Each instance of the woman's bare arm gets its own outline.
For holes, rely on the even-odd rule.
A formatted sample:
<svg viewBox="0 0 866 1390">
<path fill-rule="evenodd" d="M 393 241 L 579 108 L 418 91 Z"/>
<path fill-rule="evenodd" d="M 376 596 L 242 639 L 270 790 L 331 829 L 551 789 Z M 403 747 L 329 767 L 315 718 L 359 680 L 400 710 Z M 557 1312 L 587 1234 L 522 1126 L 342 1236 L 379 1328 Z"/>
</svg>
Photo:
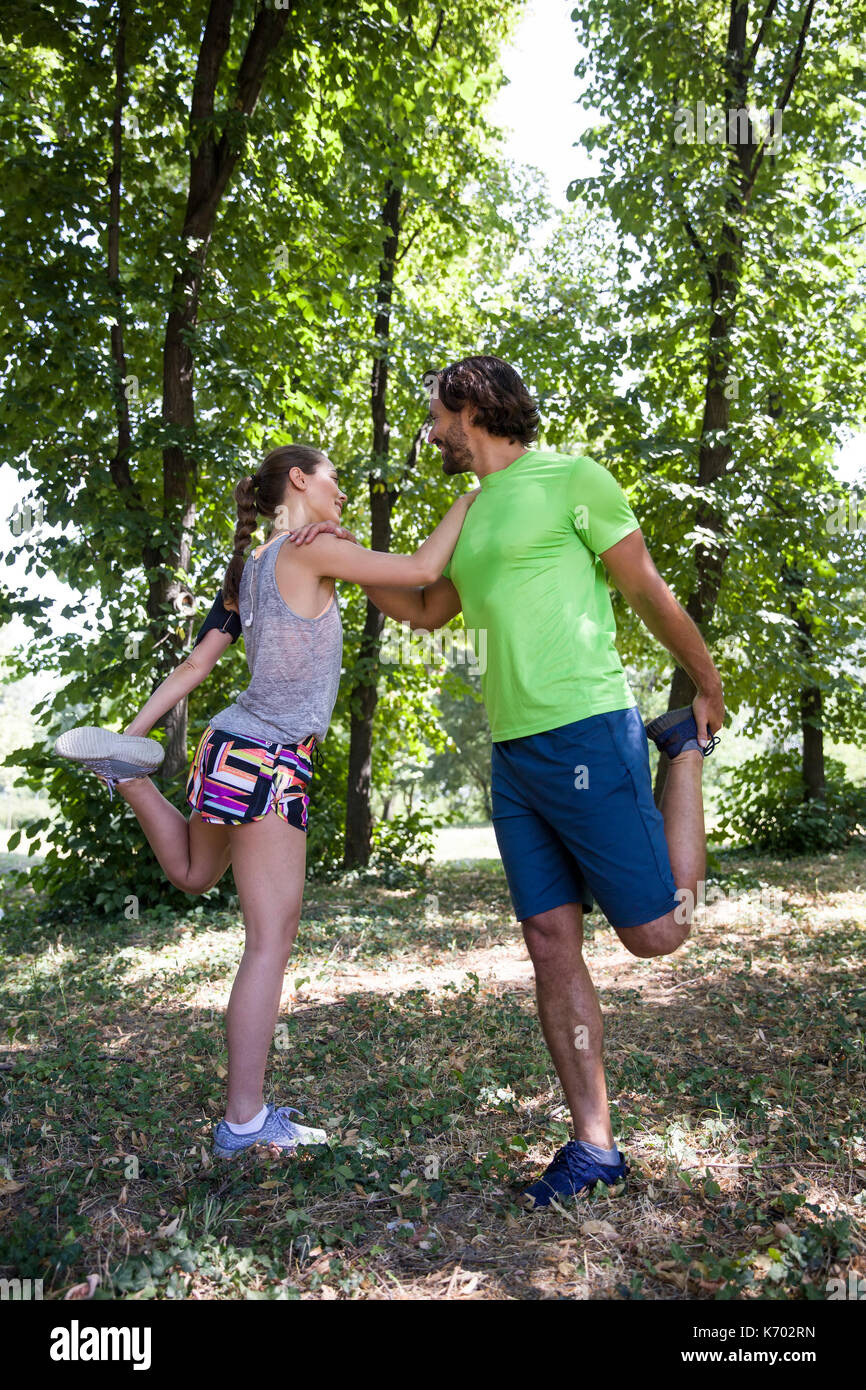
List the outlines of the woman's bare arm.
<svg viewBox="0 0 866 1390">
<path fill-rule="evenodd" d="M 126 735 L 146 736 L 163 715 L 205 680 L 219 659 L 232 642 L 230 634 L 213 629 L 208 631 L 186 659 L 159 686 L 124 731 Z"/>
<path fill-rule="evenodd" d="M 367 550 L 358 544 L 321 532 L 310 545 L 298 547 L 298 553 L 316 574 L 365 585 L 386 584 L 404 586 L 432 584 L 441 574 L 454 549 L 467 512 L 479 492 L 479 488 L 458 497 L 435 529 L 412 556 Z"/>
</svg>

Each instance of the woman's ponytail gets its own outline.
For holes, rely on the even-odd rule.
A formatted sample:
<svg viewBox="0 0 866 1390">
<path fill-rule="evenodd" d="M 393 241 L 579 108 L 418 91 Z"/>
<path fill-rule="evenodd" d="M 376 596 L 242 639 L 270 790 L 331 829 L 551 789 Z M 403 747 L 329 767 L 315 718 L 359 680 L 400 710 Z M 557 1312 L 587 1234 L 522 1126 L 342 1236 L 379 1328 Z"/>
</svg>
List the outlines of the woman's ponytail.
<svg viewBox="0 0 866 1390">
<path fill-rule="evenodd" d="M 234 551 L 223 581 L 222 590 L 223 599 L 227 606 L 237 609 L 241 576 L 244 568 L 244 555 L 257 524 L 258 512 L 256 501 L 256 484 L 253 476 L 247 475 L 237 485 L 233 494 L 237 505 L 237 521 L 234 534 Z"/>
</svg>

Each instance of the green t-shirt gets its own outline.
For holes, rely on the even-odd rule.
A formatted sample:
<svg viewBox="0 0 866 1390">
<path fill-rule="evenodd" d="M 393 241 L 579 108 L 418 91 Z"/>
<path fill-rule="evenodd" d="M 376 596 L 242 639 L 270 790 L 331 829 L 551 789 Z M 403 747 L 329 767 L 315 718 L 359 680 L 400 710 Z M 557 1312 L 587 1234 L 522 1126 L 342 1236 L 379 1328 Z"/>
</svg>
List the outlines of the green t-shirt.
<svg viewBox="0 0 866 1390">
<path fill-rule="evenodd" d="M 480 479 L 481 492 L 469 510 L 454 551 L 443 572 L 457 588 L 479 667 L 484 697 L 494 742 L 540 733 L 595 714 L 629 708 L 636 704 L 615 646 L 616 630 L 604 564 L 597 556 L 640 526 L 619 484 L 605 468 L 588 458 L 532 449 L 504 468 Z M 486 652 L 480 645 L 479 630 L 486 630 Z"/>
</svg>

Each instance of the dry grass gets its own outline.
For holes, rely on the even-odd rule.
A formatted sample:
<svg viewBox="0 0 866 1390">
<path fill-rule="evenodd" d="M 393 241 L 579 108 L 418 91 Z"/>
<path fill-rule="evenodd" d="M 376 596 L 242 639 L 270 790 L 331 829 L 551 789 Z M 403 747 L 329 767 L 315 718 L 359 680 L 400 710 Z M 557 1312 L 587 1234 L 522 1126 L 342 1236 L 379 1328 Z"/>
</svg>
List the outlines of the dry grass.
<svg viewBox="0 0 866 1390">
<path fill-rule="evenodd" d="M 830 1276 L 865 1275 L 862 1027 L 866 1004 L 860 974 L 866 925 L 866 854 L 854 848 L 838 857 L 790 862 L 729 858 L 725 883 L 779 889 L 773 906 L 717 903 L 702 909 L 688 944 L 674 956 L 648 962 L 632 957 L 597 914 L 589 919 L 588 961 L 605 1012 L 607 1073 L 617 1139 L 632 1168 L 629 1189 L 529 1216 L 514 1199 L 567 1135 L 562 1097 L 537 1025 L 531 967 L 512 918 L 500 865 L 436 869 L 420 891 L 309 885 L 297 957 L 291 964 L 271 1078 L 277 1101 L 295 1104 L 329 1130 L 330 1144 L 293 1159 L 251 1153 L 226 1168 L 210 1158 L 210 1127 L 220 1115 L 225 1064 L 221 1017 L 242 934 L 235 914 L 203 911 L 65 935 L 34 925 L 32 904 L 7 938 L 5 1118 L 1 1124 L 7 1171 L 0 1203 L 0 1274 L 44 1279 L 50 1298 L 97 1273 L 97 1297 L 472 1299 L 825 1298 Z"/>
</svg>

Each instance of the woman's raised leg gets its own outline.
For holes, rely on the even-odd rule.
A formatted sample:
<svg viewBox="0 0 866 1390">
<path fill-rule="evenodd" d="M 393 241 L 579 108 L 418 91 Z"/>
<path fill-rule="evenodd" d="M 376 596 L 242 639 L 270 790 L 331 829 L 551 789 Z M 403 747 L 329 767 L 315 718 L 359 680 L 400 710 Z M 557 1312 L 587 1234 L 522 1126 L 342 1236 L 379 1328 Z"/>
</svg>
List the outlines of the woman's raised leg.
<svg viewBox="0 0 866 1390">
<path fill-rule="evenodd" d="M 226 1119 L 230 1124 L 246 1124 L 263 1108 L 264 1075 L 277 1019 L 285 969 L 298 929 L 303 898 L 306 855 L 306 834 L 271 811 L 261 820 L 230 828 L 232 867 L 245 925 L 245 947 L 231 993 L 227 1014 L 229 1073 Z"/>
<path fill-rule="evenodd" d="M 193 811 L 189 820 L 170 802 L 161 793 L 150 779 L 145 777 L 117 782 L 117 791 L 133 810 L 159 862 L 171 883 L 185 892 L 196 894 L 204 892 L 218 882 L 231 861 L 231 850 L 228 827 L 204 821 L 198 811 Z"/>
</svg>

